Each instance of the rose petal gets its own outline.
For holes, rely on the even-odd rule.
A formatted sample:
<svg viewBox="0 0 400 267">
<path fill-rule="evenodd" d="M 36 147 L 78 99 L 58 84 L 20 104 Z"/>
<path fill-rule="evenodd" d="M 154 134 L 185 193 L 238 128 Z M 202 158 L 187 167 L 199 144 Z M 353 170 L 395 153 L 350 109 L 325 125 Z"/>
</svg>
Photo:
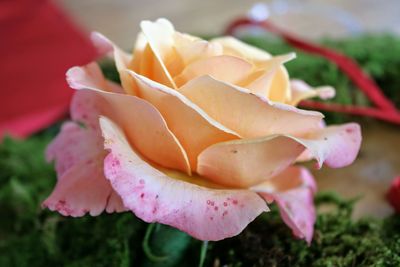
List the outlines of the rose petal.
<svg viewBox="0 0 400 267">
<path fill-rule="evenodd" d="M 157 222 L 173 226 L 201 240 L 218 240 L 237 235 L 242 229 L 262 212 L 268 210 L 265 202 L 255 193 L 245 190 L 219 190 L 202 187 L 170 178 L 145 162 L 131 149 L 123 134 L 114 123 L 103 117 L 100 121 L 106 148 L 111 150 L 105 161 L 105 176 L 110 180 L 113 187 L 121 196 L 126 207 L 133 211 L 135 215 L 147 222 Z"/>
<path fill-rule="evenodd" d="M 240 136 L 248 138 L 255 137 L 264 137 L 273 134 L 295 134 L 306 133 L 318 128 L 323 117 L 322 113 L 310 111 L 301 110 L 291 106 L 277 103 L 273 103 L 264 98 L 253 94 L 247 90 L 214 79 L 208 76 L 203 76 L 191 81 L 178 90 L 181 93 L 207 113 L 211 117 L 233 131 L 237 132 Z"/>
<path fill-rule="evenodd" d="M 269 136 L 262 138 L 244 139 L 220 143 L 212 146 L 203 151 L 199 156 L 197 172 L 211 180 L 224 184 L 237 187 L 244 187 L 253 185 L 262 181 L 278 173 L 293 163 L 306 148 L 310 155 L 317 160 L 319 168 L 324 163 L 330 167 L 334 168 L 338 168 L 346 166 L 352 163 L 355 159 L 359 150 L 361 141 L 360 127 L 354 123 L 350 123 L 339 126 L 333 126 L 318 130 L 301 138 L 288 135 Z"/>
<path fill-rule="evenodd" d="M 135 42 L 133 53 L 133 58 L 128 68 L 148 77 L 156 76 L 157 74 L 153 67 L 155 65 L 159 65 L 157 60 L 152 50 L 151 49 L 145 36 L 141 31 L 137 37 L 136 44 Z"/>
<path fill-rule="evenodd" d="M 310 172 L 306 168 L 292 166 L 283 172 L 269 181 L 252 188 L 255 191 L 267 199 L 271 197 L 275 200 L 279 208 L 282 219 L 292 230 L 294 235 L 305 240 L 310 244 L 313 236 L 314 226 L 316 219 L 316 213 L 313 201 L 314 194 L 316 190 L 316 184 Z"/>
<path fill-rule="evenodd" d="M 281 102 L 290 97 L 289 82 L 289 78 L 286 69 L 282 67 L 282 64 L 291 60 L 296 57 L 294 53 L 289 53 L 289 54 L 272 57 L 271 59 L 267 60 L 261 64 L 260 62 L 259 70 L 255 72 L 246 79 L 241 83 L 237 85 L 248 89 L 252 92 L 259 95 L 264 96 L 273 101 Z"/>
<path fill-rule="evenodd" d="M 223 37 L 211 40 L 211 43 L 214 43 L 222 45 L 225 55 L 231 55 L 246 59 L 248 61 L 254 64 L 257 70 L 255 74 L 254 72 L 247 80 L 247 86 L 240 84 L 239 85 L 246 88 L 255 93 L 262 95 L 272 101 L 284 103 L 287 99 L 290 99 L 290 94 L 289 79 L 287 71 L 283 66 L 278 66 L 278 70 L 272 76 L 270 73 L 270 68 L 268 65 L 273 62 L 278 62 L 282 60 L 281 56 L 273 57 L 265 51 L 249 45 L 233 37 Z M 294 58 L 295 54 L 291 53 L 283 57 L 287 57 L 281 64 Z M 251 82 L 251 78 L 257 78 L 253 85 L 248 84 Z"/>
<path fill-rule="evenodd" d="M 196 169 L 197 161 L 197 156 L 207 147 L 216 143 L 239 138 L 238 135 L 211 118 L 199 108 L 188 100 L 177 91 L 155 82 L 133 72 L 129 72 L 136 81 L 139 89 L 139 93 L 140 97 L 152 103 L 161 113 L 167 122 L 168 126 L 178 139 L 184 148 L 188 156 L 192 169 Z"/>
<path fill-rule="evenodd" d="M 186 67 L 181 74 L 174 78 L 177 86 L 180 87 L 185 84 L 189 81 L 200 76 L 209 75 L 215 78 L 215 79 L 234 84 L 240 81 L 250 74 L 253 67 L 250 63 L 240 58 L 232 56 L 223 55 L 217 56 L 195 61 L 188 65 Z"/>
<path fill-rule="evenodd" d="M 56 137 L 48 146 L 46 150 L 46 157 L 47 161 L 55 161 L 55 168 L 58 175 L 60 177 L 71 168 L 78 163 L 95 158 L 103 152 L 102 146 L 103 140 L 100 135 L 88 130 L 84 129 L 74 122 L 67 122 L 62 125 L 60 133 Z"/>
<path fill-rule="evenodd" d="M 165 63 L 173 58 L 172 54 L 173 56 L 174 38 L 173 38 L 175 31 L 173 25 L 169 21 L 165 19 L 159 19 L 155 22 L 147 21 L 142 21 L 140 25 L 143 33 L 146 38 L 151 49 L 156 59 L 155 63 L 160 70 L 158 73 L 156 81 L 166 85 L 173 88 L 177 88 L 176 87 L 175 83 L 170 74 L 167 68 Z"/>
<path fill-rule="evenodd" d="M 51 210 L 56 210 L 66 216 L 83 216 L 86 212 L 94 216 L 99 214 L 105 210 L 108 212 L 120 212 L 125 210 L 120 198 L 111 187 L 109 182 L 105 179 L 102 168 L 104 157 L 106 153 L 102 147 L 103 140 L 99 133 L 90 129 L 84 128 L 73 122 L 66 122 L 63 126 L 58 136 L 52 141 L 47 150 L 47 156 L 48 160 L 55 160 L 58 177 L 57 185 L 50 196 L 43 202 L 42 206 L 47 207 Z"/>
<path fill-rule="evenodd" d="M 348 123 L 342 125 L 334 126 L 330 126 L 315 131 L 302 138 L 290 137 L 292 138 L 305 146 L 309 154 L 317 160 L 319 169 L 323 163 L 332 168 L 340 168 L 351 164 L 355 159 L 361 146 L 361 130 L 359 125 L 355 123 Z"/>
<path fill-rule="evenodd" d="M 295 79 L 290 81 L 290 86 L 292 94 L 292 97 L 288 104 L 292 105 L 296 105 L 301 101 L 305 99 L 316 97 L 318 97 L 324 100 L 332 98 L 335 96 L 335 90 L 333 87 L 329 86 L 324 86 L 313 88 L 302 80 L 297 80 Z"/>
<path fill-rule="evenodd" d="M 269 92 L 268 99 L 272 101 L 283 103 L 285 103 L 286 100 L 291 98 L 291 95 L 289 79 L 289 75 L 285 67 L 281 66 L 280 66 L 276 72 L 273 79 Z"/>
<path fill-rule="evenodd" d="M 96 216 L 105 210 L 108 212 L 120 212 L 125 210 L 124 206 L 119 196 L 117 196 L 111 187 L 109 182 L 104 177 L 102 168 L 103 164 L 103 157 L 102 157 L 87 163 L 80 163 L 75 165 L 66 172 L 59 178 L 57 184 L 52 193 L 43 203 L 42 206 L 48 208 L 53 211 L 57 211 L 65 216 L 79 217 L 89 213 L 93 216 Z"/>
<path fill-rule="evenodd" d="M 234 187 L 247 188 L 277 174 L 291 165 L 304 150 L 304 146 L 294 140 L 284 136 L 268 136 L 270 137 L 255 139 L 244 139 L 221 143 L 216 144 L 206 149 L 199 155 L 198 160 L 197 173 L 215 182 Z"/>
<path fill-rule="evenodd" d="M 256 63 L 261 62 L 268 60 L 272 57 L 270 54 L 265 51 L 249 45 L 233 37 L 221 37 L 210 40 L 212 41 L 209 42 L 217 44 L 222 45 L 223 49 L 223 53 L 226 55 L 230 55 L 246 59 L 250 62 Z"/>
<path fill-rule="evenodd" d="M 128 68 L 131 63 L 132 59 L 131 55 L 126 53 L 117 46 L 111 41 L 107 38 L 101 34 L 97 32 L 92 32 L 91 37 L 92 42 L 97 48 L 100 54 L 100 55 L 111 54 L 115 61 L 116 67 L 119 73 L 121 83 L 125 91 L 129 94 L 135 95 L 135 85 L 132 80 L 132 79 L 124 70 Z"/>
<path fill-rule="evenodd" d="M 71 87 L 75 89 L 85 90 L 88 95 L 90 105 L 98 109 L 97 113 L 108 116 L 118 123 L 124 130 L 130 141 L 140 153 L 149 159 L 165 167 L 181 170 L 190 174 L 190 168 L 186 153 L 177 139 L 167 126 L 165 121 L 156 108 L 144 100 L 134 96 L 119 94 L 103 91 L 105 88 L 98 88 L 94 86 L 102 84 L 99 80 L 104 79 L 104 77 L 96 76 L 90 76 L 90 71 L 91 65 L 83 67 L 75 67 L 67 72 L 67 79 Z M 83 103 L 79 106 L 75 106 L 79 111 L 78 113 L 80 117 L 93 119 L 90 110 L 84 110 L 88 106 Z"/>
<path fill-rule="evenodd" d="M 199 38 L 177 32 L 175 32 L 174 40 L 175 39 L 174 45 L 179 55 L 182 59 L 185 66 L 193 62 L 198 60 L 222 55 L 223 51 L 222 46 L 219 44 L 206 41 Z"/>
</svg>

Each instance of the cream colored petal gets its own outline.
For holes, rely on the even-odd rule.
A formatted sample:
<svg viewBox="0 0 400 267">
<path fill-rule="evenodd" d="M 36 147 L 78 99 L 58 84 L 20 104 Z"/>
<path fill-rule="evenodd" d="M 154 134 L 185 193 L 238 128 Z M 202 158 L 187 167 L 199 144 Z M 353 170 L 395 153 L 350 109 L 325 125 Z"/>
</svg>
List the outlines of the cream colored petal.
<svg viewBox="0 0 400 267">
<path fill-rule="evenodd" d="M 128 54 L 121 49 L 117 46 L 111 41 L 103 35 L 97 32 L 92 32 L 91 37 L 92 42 L 96 46 L 98 50 L 102 55 L 106 54 L 110 54 L 114 58 L 117 70 L 118 70 L 122 86 L 127 94 L 135 95 L 135 85 L 132 80 L 132 78 L 124 71 L 130 65 L 132 60 L 132 55 Z"/>
<path fill-rule="evenodd" d="M 250 85 L 251 81 L 247 81 L 246 85 L 240 83 L 240 86 L 245 87 L 254 92 L 266 97 L 272 101 L 285 103 L 285 101 L 291 97 L 287 71 L 284 67 L 280 65 L 295 57 L 294 53 L 277 57 L 273 57 L 265 51 L 249 45 L 232 37 L 223 37 L 211 40 L 211 43 L 217 43 L 222 45 L 224 50 L 224 55 L 232 55 L 243 58 L 255 65 L 258 71 L 265 70 L 266 72 L 262 75 L 258 76 L 258 80 L 254 80 L 254 84 Z M 271 66 L 274 69 L 278 67 L 278 69 L 272 77 L 270 73 Z M 277 62 L 279 66 L 275 66 Z M 254 74 L 253 78 L 257 76 Z"/>
<path fill-rule="evenodd" d="M 225 127 L 210 117 L 198 107 L 177 91 L 130 71 L 128 72 L 137 82 L 140 94 L 140 97 L 152 103 L 161 113 L 165 119 L 169 127 L 185 149 L 188 155 L 191 167 L 194 169 L 196 168 L 197 157 L 202 150 L 213 144 L 238 138 L 238 134 Z"/>
<path fill-rule="evenodd" d="M 175 31 L 173 26 L 168 20 L 164 19 L 159 19 L 155 22 L 147 21 L 142 21 L 140 25 L 143 33 L 146 38 L 151 49 L 156 59 L 153 67 L 159 68 L 158 75 L 156 81 L 166 85 L 173 88 L 176 88 L 175 82 L 172 78 L 170 73 L 168 70 L 166 62 L 174 59 L 174 35 Z"/>
<path fill-rule="evenodd" d="M 191 81 L 183 87 L 179 89 L 181 93 L 207 113 L 211 117 L 233 131 L 237 132 L 240 136 L 249 138 L 254 137 L 262 137 L 274 134 L 295 134 L 306 133 L 312 130 L 320 128 L 320 123 L 323 117 L 322 113 L 303 110 L 287 105 L 271 102 L 266 99 L 254 94 L 247 90 L 214 79 L 208 76 L 204 76 Z"/>
<path fill-rule="evenodd" d="M 268 99 L 275 102 L 285 103 L 287 99 L 290 99 L 291 97 L 290 85 L 289 80 L 289 75 L 285 67 L 281 65 L 274 76 L 269 92 Z"/>
<path fill-rule="evenodd" d="M 175 81 L 178 87 L 180 87 L 185 84 L 191 80 L 204 75 L 209 75 L 218 80 L 234 84 L 242 80 L 249 75 L 253 68 L 252 64 L 240 58 L 232 56 L 222 55 L 224 56 L 217 56 L 195 61 L 187 66 L 185 68 L 180 75 L 174 78 Z"/>
<path fill-rule="evenodd" d="M 335 95 L 335 90 L 333 87 L 329 86 L 322 86 L 314 88 L 305 82 L 301 80 L 298 80 L 294 79 L 290 81 L 290 87 L 292 96 L 291 100 L 287 103 L 291 105 L 296 105 L 301 101 L 309 98 L 318 97 L 325 100 L 328 99 L 333 98 Z"/>
<path fill-rule="evenodd" d="M 221 45 L 217 43 L 212 43 L 189 35 L 176 32 L 174 37 L 175 39 L 175 47 L 179 55 L 182 58 L 184 66 L 200 59 L 211 58 L 209 57 L 219 56 L 223 54 L 223 49 Z"/>
<path fill-rule="evenodd" d="M 216 144 L 203 151 L 199 156 L 198 160 L 197 173 L 209 179 L 214 182 L 233 187 L 242 188 L 246 188 L 259 183 L 277 174 L 291 165 L 304 150 L 304 146 L 294 140 L 284 136 L 268 136 L 270 137 L 255 139 L 244 139 Z"/>
<path fill-rule="evenodd" d="M 165 121 L 162 116 L 156 108 L 146 101 L 137 97 L 133 96 L 107 92 L 100 86 L 105 77 L 90 75 L 92 64 L 84 67 L 74 67 L 67 72 L 67 79 L 71 87 L 75 89 L 85 90 L 98 114 L 104 115 L 110 117 L 121 126 L 127 135 L 131 144 L 147 158 L 165 167 L 181 170 L 190 174 L 190 169 L 186 153 L 177 139 L 167 126 Z M 80 113 L 83 118 L 92 116 L 81 111 Z M 85 107 L 76 106 L 81 110 Z"/>
<path fill-rule="evenodd" d="M 272 101 L 279 102 L 283 102 L 287 99 L 290 99 L 289 81 L 289 77 L 286 70 L 282 65 L 287 62 L 295 58 L 295 53 L 289 53 L 289 54 L 277 56 L 267 60 L 258 66 L 259 70 L 237 85 L 248 89 L 252 92 L 260 95 L 266 97 Z"/>
<path fill-rule="evenodd" d="M 251 62 L 256 62 L 268 60 L 271 58 L 271 55 L 263 50 L 257 48 L 249 45 L 233 37 L 222 37 L 216 38 L 211 40 L 210 42 L 222 45 L 224 54 L 226 55 L 230 55 L 239 57 L 244 58 Z"/>
<path fill-rule="evenodd" d="M 149 53 L 147 50 L 151 50 L 149 46 L 146 38 L 142 32 L 140 32 L 137 36 L 133 50 L 132 55 L 133 53 L 133 57 L 129 65 L 129 69 L 136 71 L 134 72 L 142 73 L 146 73 L 147 75 L 149 67 L 146 66 L 150 65 L 148 61 L 152 62 L 153 61 L 148 58 L 154 54 L 149 55 Z"/>
</svg>

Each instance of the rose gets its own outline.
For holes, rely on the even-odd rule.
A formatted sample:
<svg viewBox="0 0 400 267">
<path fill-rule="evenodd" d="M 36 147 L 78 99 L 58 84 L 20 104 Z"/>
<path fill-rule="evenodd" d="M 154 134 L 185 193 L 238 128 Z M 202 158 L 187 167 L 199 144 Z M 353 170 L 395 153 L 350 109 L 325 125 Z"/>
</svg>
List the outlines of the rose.
<svg viewBox="0 0 400 267">
<path fill-rule="evenodd" d="M 67 73 L 68 84 L 77 91 L 71 105 L 71 121 L 65 123 L 57 137 L 48 147 L 47 158 L 55 161 L 58 175 L 57 185 L 43 205 L 64 215 L 82 216 L 86 213 L 97 215 L 104 211 L 115 212 L 129 210 L 146 222 L 158 222 L 176 227 L 199 239 L 218 240 L 238 234 L 244 227 L 261 213 L 268 210 L 267 203 L 276 202 L 284 221 L 297 237 L 311 241 L 315 219 L 313 197 L 316 187 L 311 174 L 303 167 L 293 165 L 295 161 L 316 158 L 319 168 L 324 163 L 332 167 L 343 167 L 353 162 L 359 149 L 361 139 L 359 126 L 353 123 L 336 126 L 324 127 L 322 113 L 297 109 L 294 105 L 304 98 L 316 96 L 327 97 L 332 96 L 332 88 L 313 89 L 301 81 L 290 81 L 283 63 L 293 58 L 294 54 L 273 57 L 267 53 L 229 37 L 218 38 L 208 42 L 192 36 L 176 32 L 168 20 L 160 19 L 155 22 L 144 21 L 132 55 L 127 54 L 101 35 L 94 32 L 92 39 L 100 53 L 113 55 L 121 80 L 122 87 L 105 79 L 96 63 L 81 67 L 73 67 Z"/>
</svg>

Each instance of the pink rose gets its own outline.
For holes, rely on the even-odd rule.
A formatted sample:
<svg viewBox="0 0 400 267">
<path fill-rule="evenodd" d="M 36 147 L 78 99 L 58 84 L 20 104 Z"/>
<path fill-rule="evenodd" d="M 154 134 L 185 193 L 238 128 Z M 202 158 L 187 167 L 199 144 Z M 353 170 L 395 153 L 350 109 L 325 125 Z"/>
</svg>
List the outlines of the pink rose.
<svg viewBox="0 0 400 267">
<path fill-rule="evenodd" d="M 208 42 L 195 37 L 177 32 L 169 21 L 161 18 L 155 22 L 144 21 L 132 55 L 124 52 L 99 33 L 92 34 L 92 40 L 101 53 L 113 55 L 123 87 L 106 80 L 96 62 L 82 67 L 73 67 L 67 73 L 67 80 L 71 88 L 78 89 L 71 105 L 71 121 L 64 124 L 60 133 L 48 147 L 47 158 L 55 161 L 58 178 L 56 187 L 43 205 L 62 214 L 77 217 L 85 214 L 98 215 L 102 212 L 119 212 L 129 210 L 146 222 L 158 222 L 176 227 L 199 239 L 206 240 L 218 240 L 236 235 L 261 213 L 268 210 L 267 203 L 277 202 L 283 219 L 297 237 L 311 241 L 315 219 L 313 200 L 316 186 L 312 176 L 304 167 L 293 165 L 299 160 L 315 158 L 320 168 L 324 164 L 336 168 L 351 164 L 357 155 L 361 140 L 360 127 L 353 123 L 343 125 L 324 127 L 322 113 L 297 109 L 294 105 L 302 99 L 315 96 L 330 97 L 335 92 L 329 87 L 316 90 L 300 81 L 290 81 L 283 63 L 294 58 L 294 53 L 273 57 L 269 54 L 230 37 L 217 38 Z"/>
</svg>

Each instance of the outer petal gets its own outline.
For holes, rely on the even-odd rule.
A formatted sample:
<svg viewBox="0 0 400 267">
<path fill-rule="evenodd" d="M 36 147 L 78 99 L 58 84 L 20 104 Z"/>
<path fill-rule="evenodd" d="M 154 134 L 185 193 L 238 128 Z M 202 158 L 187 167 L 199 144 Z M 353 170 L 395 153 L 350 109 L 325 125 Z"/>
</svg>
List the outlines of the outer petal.
<svg viewBox="0 0 400 267">
<path fill-rule="evenodd" d="M 240 81 L 250 74 L 253 67 L 250 63 L 240 58 L 232 56 L 222 55 L 221 56 L 217 56 L 195 61 L 187 66 L 182 72 L 181 74 L 174 78 L 175 81 L 178 87 L 180 87 L 185 84 L 189 81 L 200 76 L 209 75 L 215 78 L 215 79 L 234 84 Z"/>
<path fill-rule="evenodd" d="M 309 154 L 317 160 L 319 169 L 323 163 L 333 168 L 340 168 L 351 164 L 355 159 L 361 146 L 361 130 L 359 125 L 355 123 L 348 123 L 343 125 L 331 126 L 313 132 L 302 138 L 290 137 L 292 138 L 305 146 Z"/>
<path fill-rule="evenodd" d="M 335 168 L 343 167 L 352 163 L 356 157 L 360 147 L 361 139 L 360 129 L 358 125 L 354 123 L 351 123 L 339 126 L 332 126 L 314 132 L 302 138 L 296 137 L 289 135 L 271 136 L 263 138 L 245 139 L 221 143 L 212 146 L 206 149 L 199 155 L 197 172 L 213 181 L 217 181 L 223 184 L 240 187 L 253 185 L 262 181 L 278 173 L 293 163 L 304 150 L 306 148 L 310 155 L 317 160 L 319 168 L 324 162 L 329 166 Z"/>
<path fill-rule="evenodd" d="M 93 43 L 97 48 L 100 55 L 111 54 L 115 61 L 117 69 L 119 73 L 122 85 L 125 91 L 129 94 L 135 94 L 135 85 L 130 77 L 123 70 L 127 69 L 130 64 L 132 60 L 132 56 L 126 53 L 117 46 L 107 38 L 101 34 L 97 32 L 93 32 L 91 35 L 91 39 Z"/>
<path fill-rule="evenodd" d="M 294 235 L 305 240 L 310 244 L 313 234 L 314 226 L 316 218 L 316 213 L 313 201 L 314 194 L 316 190 L 316 184 L 311 174 L 307 169 L 300 167 L 291 167 L 264 183 L 251 188 L 267 199 L 273 198 L 279 207 L 281 216 L 283 220 L 292 230 Z"/>
<path fill-rule="evenodd" d="M 115 211 L 120 212 L 125 210 L 120 197 L 116 195 L 109 182 L 105 178 L 103 172 L 103 163 L 105 152 L 102 147 L 103 140 L 99 132 L 87 128 L 83 128 L 73 122 L 68 122 L 63 125 L 60 133 L 49 146 L 47 150 L 47 159 L 56 161 L 56 168 L 58 175 L 58 179 L 57 184 L 51 195 L 46 199 L 42 205 L 52 210 L 56 210 L 66 216 L 82 216 L 87 212 L 93 215 L 99 215 L 102 211 L 113 212 Z"/>
<path fill-rule="evenodd" d="M 329 86 L 323 86 L 315 88 L 313 88 L 302 80 L 291 80 L 290 82 L 290 86 L 292 94 L 292 99 L 287 103 L 291 105 L 296 105 L 301 101 L 305 99 L 316 97 L 318 97 L 325 100 L 325 99 L 329 99 L 334 97 L 335 95 L 335 90 L 333 87 Z"/>
<path fill-rule="evenodd" d="M 108 212 L 120 212 L 126 210 L 120 198 L 111 187 L 109 182 L 104 177 L 102 168 L 103 166 L 102 159 L 98 160 L 76 164 L 60 177 L 55 188 L 50 196 L 43 202 L 42 206 L 48 208 L 53 211 L 57 211 L 65 216 L 81 217 L 87 213 L 95 217 L 105 210 Z"/>
<path fill-rule="evenodd" d="M 304 150 L 304 146 L 294 140 L 284 136 L 268 136 L 270 137 L 255 139 L 245 139 L 221 143 L 209 147 L 200 154 L 198 160 L 197 173 L 215 182 L 234 187 L 247 188 L 277 174 L 291 165 Z"/>
<path fill-rule="evenodd" d="M 288 105 L 273 103 L 264 98 L 253 94 L 247 90 L 216 80 L 208 76 L 204 76 L 190 82 L 178 90 L 181 93 L 207 113 L 208 115 L 228 128 L 236 132 L 243 137 L 262 137 L 273 134 L 295 134 L 306 133 L 318 128 L 323 117 L 321 113 L 297 109 Z"/>
<path fill-rule="evenodd" d="M 134 96 L 125 95 L 102 91 L 103 87 L 97 86 L 102 84 L 101 80 L 105 78 L 103 76 L 91 76 L 93 65 L 89 65 L 84 67 L 75 67 L 69 70 L 67 74 L 67 79 L 71 87 L 77 89 L 86 90 L 90 100 L 86 104 L 76 105 L 80 118 L 91 118 L 90 110 L 84 110 L 89 102 L 99 111 L 95 114 L 100 114 L 108 116 L 118 123 L 125 131 L 132 145 L 145 156 L 149 159 L 163 166 L 184 171 L 190 174 L 190 166 L 185 152 L 177 139 L 167 126 L 162 116 L 155 107 L 144 100 Z"/>
<path fill-rule="evenodd" d="M 122 132 L 109 119 L 101 118 L 100 122 L 105 140 L 105 147 L 111 150 L 105 161 L 105 176 L 110 180 L 113 187 L 121 196 L 125 206 L 132 210 L 137 216 L 147 222 L 157 222 L 170 225 L 188 233 L 196 238 L 204 240 L 218 240 L 236 235 L 250 222 L 262 212 L 268 209 L 264 201 L 256 194 L 246 190 L 219 190 L 202 187 L 196 185 L 173 179 L 144 162 L 130 147 Z"/>
<path fill-rule="evenodd" d="M 192 169 L 196 169 L 197 161 L 197 156 L 207 147 L 216 143 L 239 138 L 237 134 L 211 118 L 198 107 L 192 103 L 177 91 L 169 88 L 144 77 L 133 72 L 130 72 L 138 85 L 140 97 L 152 103 L 161 113 L 167 122 L 168 126 L 178 139 L 187 152 Z"/>
<path fill-rule="evenodd" d="M 102 147 L 103 139 L 94 131 L 87 130 L 81 127 L 76 122 L 67 122 L 62 125 L 60 133 L 57 136 L 48 146 L 46 150 L 46 159 L 49 161 L 55 161 L 55 168 L 58 175 L 60 177 L 71 168 L 78 163 L 90 160 L 97 157 L 103 151 Z"/>
</svg>

